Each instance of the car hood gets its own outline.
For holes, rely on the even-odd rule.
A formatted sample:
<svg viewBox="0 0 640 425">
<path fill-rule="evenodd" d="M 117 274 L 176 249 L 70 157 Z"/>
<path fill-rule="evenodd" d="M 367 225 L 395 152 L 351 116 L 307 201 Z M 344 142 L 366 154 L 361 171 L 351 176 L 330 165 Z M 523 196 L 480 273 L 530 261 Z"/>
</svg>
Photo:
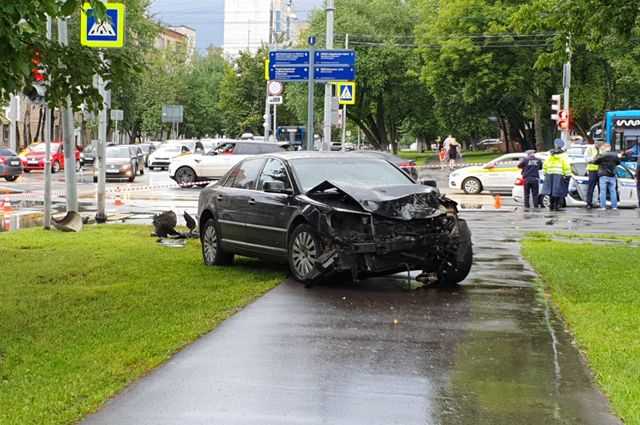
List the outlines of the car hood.
<svg viewBox="0 0 640 425">
<path fill-rule="evenodd" d="M 105 162 L 106 162 L 107 165 L 125 165 L 130 164 L 130 162 L 131 160 L 127 158 L 107 158 Z"/>
<path fill-rule="evenodd" d="M 438 191 L 431 187 L 412 184 L 377 187 L 371 187 L 355 186 L 337 182 L 325 181 L 306 192 L 305 196 L 317 202 L 321 202 L 329 207 L 340 210 L 349 210 L 352 206 L 362 211 L 388 218 L 403 220 L 423 219 L 436 217 L 446 212 L 446 209 L 441 207 Z"/>
<path fill-rule="evenodd" d="M 480 166 L 469 166 L 471 167 L 467 167 L 459 169 L 453 172 L 452 175 L 463 175 L 480 172 L 484 170 L 484 168 Z"/>
</svg>

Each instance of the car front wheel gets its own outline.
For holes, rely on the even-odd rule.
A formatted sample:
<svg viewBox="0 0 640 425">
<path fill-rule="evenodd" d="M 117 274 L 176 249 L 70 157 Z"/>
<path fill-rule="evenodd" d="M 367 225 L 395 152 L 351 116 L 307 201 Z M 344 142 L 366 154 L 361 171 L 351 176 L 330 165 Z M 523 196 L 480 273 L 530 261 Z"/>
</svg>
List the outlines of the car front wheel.
<svg viewBox="0 0 640 425">
<path fill-rule="evenodd" d="M 217 225 L 213 218 L 209 218 L 205 223 L 201 231 L 201 239 L 203 259 L 206 266 L 224 266 L 232 264 L 234 256 L 232 253 L 227 253 L 222 248 Z"/>
<path fill-rule="evenodd" d="M 472 177 L 464 180 L 462 184 L 462 188 L 465 193 L 474 195 L 478 194 L 482 192 L 482 184 L 479 179 L 475 178 L 476 177 Z"/>
<path fill-rule="evenodd" d="M 51 166 L 51 171 L 53 174 L 58 173 L 61 169 L 61 165 L 59 161 L 54 161 L 52 165 Z"/>
<path fill-rule="evenodd" d="M 188 188 L 193 187 L 197 177 L 195 171 L 189 167 L 180 167 L 175 173 L 175 177 L 176 181 L 181 187 Z"/>
<path fill-rule="evenodd" d="M 321 254 L 321 245 L 315 231 L 312 227 L 306 224 L 302 224 L 295 228 L 291 236 L 288 249 L 288 260 L 290 270 L 295 279 L 303 283 L 308 284 L 312 283 L 317 277 L 318 273 L 317 266 L 317 262 Z"/>
<path fill-rule="evenodd" d="M 465 280 L 471 269 L 473 261 L 473 251 L 472 247 L 471 232 L 465 220 L 457 220 L 456 229 L 453 233 L 451 243 L 447 252 L 447 257 L 438 274 L 439 283 L 443 285 L 455 285 Z"/>
<path fill-rule="evenodd" d="M 18 176 L 6 176 L 5 179 L 6 181 L 11 182 L 16 181 L 18 178 Z"/>
</svg>

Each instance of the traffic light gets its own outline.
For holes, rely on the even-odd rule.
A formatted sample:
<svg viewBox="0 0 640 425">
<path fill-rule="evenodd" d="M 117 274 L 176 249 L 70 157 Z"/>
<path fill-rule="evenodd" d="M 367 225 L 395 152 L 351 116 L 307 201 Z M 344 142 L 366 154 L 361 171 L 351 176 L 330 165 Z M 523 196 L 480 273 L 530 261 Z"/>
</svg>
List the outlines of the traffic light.
<svg viewBox="0 0 640 425">
<path fill-rule="evenodd" d="M 551 108 L 552 112 L 551 119 L 557 122 L 559 122 L 559 114 L 562 108 L 561 104 L 562 102 L 562 96 L 560 95 L 553 95 L 552 98 Z"/>
<path fill-rule="evenodd" d="M 565 110 L 561 110 L 558 114 L 558 128 L 561 130 L 570 130 L 571 126 L 571 122 L 570 112 Z"/>
<path fill-rule="evenodd" d="M 46 66 L 42 62 L 41 53 L 39 49 L 36 49 L 32 58 L 31 75 L 31 80 L 23 92 L 33 103 L 44 103 L 47 90 L 48 78 Z"/>
</svg>

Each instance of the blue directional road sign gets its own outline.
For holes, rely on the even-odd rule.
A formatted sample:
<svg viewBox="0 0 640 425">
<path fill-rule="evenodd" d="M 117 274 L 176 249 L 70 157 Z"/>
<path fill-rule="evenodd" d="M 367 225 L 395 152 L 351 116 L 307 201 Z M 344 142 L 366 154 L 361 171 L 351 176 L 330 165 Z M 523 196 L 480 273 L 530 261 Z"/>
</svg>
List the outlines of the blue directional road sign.
<svg viewBox="0 0 640 425">
<path fill-rule="evenodd" d="M 276 51 L 270 52 L 269 58 L 271 66 L 279 67 L 280 66 L 305 65 L 309 65 L 309 52 L 305 50 L 283 50 L 281 51 Z"/>
<path fill-rule="evenodd" d="M 343 66 L 334 67 L 330 66 L 315 66 L 315 80 L 323 82 L 332 81 L 352 81 L 356 79 L 355 67 Z"/>
<path fill-rule="evenodd" d="M 315 64 L 319 66 L 328 66 L 351 67 L 355 67 L 356 60 L 356 56 L 355 51 L 351 50 L 320 50 L 315 53 Z"/>
<path fill-rule="evenodd" d="M 299 81 L 297 82 L 307 81 L 309 78 L 309 66 L 273 66 L 271 63 L 269 71 L 269 76 L 270 80 L 279 81 Z"/>
</svg>

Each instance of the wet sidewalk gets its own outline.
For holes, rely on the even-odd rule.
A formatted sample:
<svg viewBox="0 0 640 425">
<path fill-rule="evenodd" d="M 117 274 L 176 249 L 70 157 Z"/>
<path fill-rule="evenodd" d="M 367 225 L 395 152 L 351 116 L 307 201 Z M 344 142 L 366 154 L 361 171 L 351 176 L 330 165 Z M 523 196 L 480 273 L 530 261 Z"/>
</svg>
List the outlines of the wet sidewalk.
<svg viewBox="0 0 640 425">
<path fill-rule="evenodd" d="M 469 279 L 459 290 L 406 290 L 404 278 L 371 279 L 357 286 L 331 285 L 308 289 L 288 281 L 229 320 L 109 402 L 101 411 L 85 420 L 85 424 L 152 425 L 225 424 L 348 424 L 379 425 L 470 424 L 618 424 L 606 401 L 592 383 L 591 377 L 563 326 L 533 284 L 535 273 L 521 260 L 519 240 L 525 230 L 567 230 L 593 233 L 626 229 L 626 234 L 640 234 L 638 212 L 621 213 L 613 225 L 610 216 L 577 212 L 559 214 L 535 213 L 466 213 L 474 234 L 476 263 Z"/>
</svg>

